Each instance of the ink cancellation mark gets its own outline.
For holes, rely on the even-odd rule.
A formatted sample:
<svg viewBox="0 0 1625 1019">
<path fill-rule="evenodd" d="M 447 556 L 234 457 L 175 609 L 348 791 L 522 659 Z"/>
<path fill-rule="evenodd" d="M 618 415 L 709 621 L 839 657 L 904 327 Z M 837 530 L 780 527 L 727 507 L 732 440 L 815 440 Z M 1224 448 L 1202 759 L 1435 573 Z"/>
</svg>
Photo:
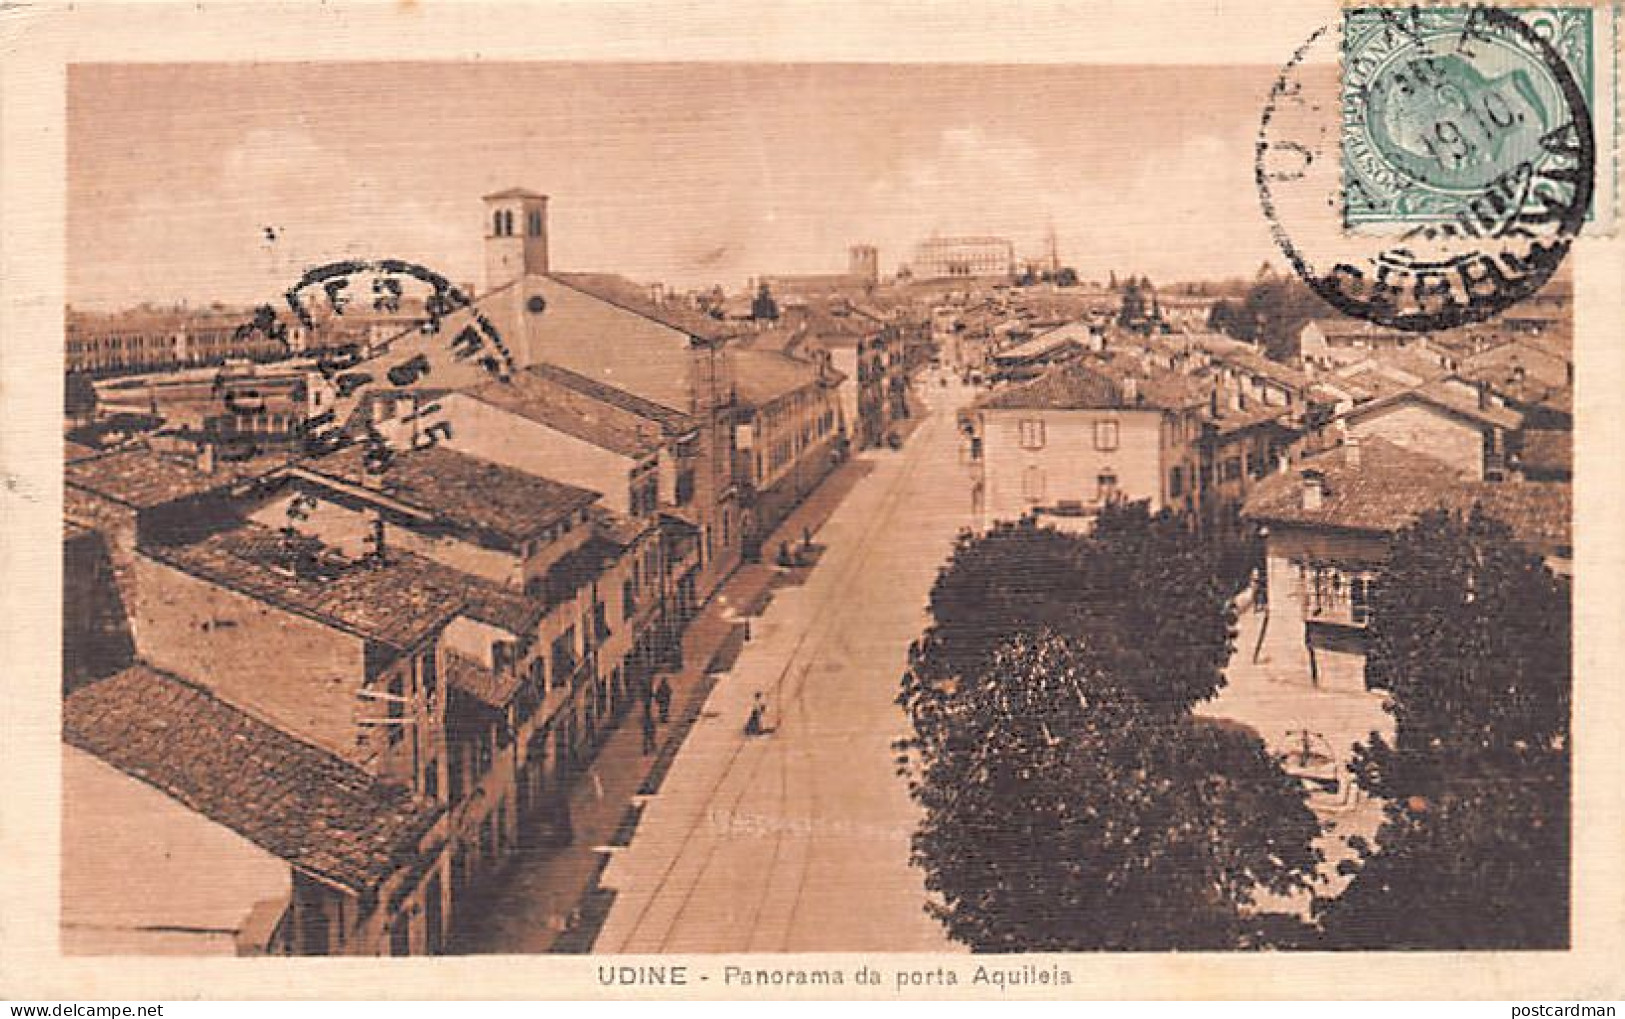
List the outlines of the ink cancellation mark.
<svg viewBox="0 0 1625 1019">
<path fill-rule="evenodd" d="M 434 366 L 422 339 L 445 335 L 452 360 L 475 363 L 494 379 L 511 379 L 515 364 L 500 334 L 464 291 L 426 267 L 395 259 L 338 261 L 310 269 L 283 295 L 286 313 L 269 303 L 256 308 L 252 319 L 237 329 L 239 342 L 259 334 L 292 355 L 301 347 L 314 357 L 314 369 L 303 391 L 308 407 L 298 438 L 303 454 L 319 454 L 343 444 L 349 416 L 376 386 L 402 393 L 429 382 Z M 265 402 L 251 378 L 234 382 L 221 374 L 215 383 L 226 412 L 234 418 L 251 417 Z M 432 401 L 399 419 L 412 428 L 411 445 L 428 446 L 450 436 L 450 424 L 432 419 L 438 408 Z M 337 327 L 359 306 L 369 308 L 376 322 L 394 323 L 381 337 L 363 336 L 335 344 L 320 334 L 347 331 Z M 368 468 L 383 471 L 392 459 L 392 443 L 369 427 L 365 436 Z M 251 436 L 236 436 L 222 456 L 247 460 L 261 451 Z"/>
<path fill-rule="evenodd" d="M 1591 211 L 1596 155 L 1589 94 L 1592 12 L 1569 9 L 1512 12 L 1477 6 L 1397 9 L 1367 8 L 1347 10 L 1339 32 L 1323 28 L 1299 49 L 1276 82 L 1262 118 L 1254 172 L 1262 204 L 1276 240 L 1300 276 L 1324 299 L 1345 313 L 1397 329 L 1429 332 L 1483 320 L 1536 292 L 1555 273 Z M 1329 97 L 1305 68 L 1340 36 L 1340 81 Z"/>
</svg>

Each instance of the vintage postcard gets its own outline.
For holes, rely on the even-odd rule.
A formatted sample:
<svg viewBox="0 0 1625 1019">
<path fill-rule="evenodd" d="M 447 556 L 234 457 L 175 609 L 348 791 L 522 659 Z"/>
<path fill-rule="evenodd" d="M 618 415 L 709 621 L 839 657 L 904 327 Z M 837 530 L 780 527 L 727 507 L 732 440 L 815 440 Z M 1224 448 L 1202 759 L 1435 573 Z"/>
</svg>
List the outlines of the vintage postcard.
<svg viewBox="0 0 1625 1019">
<path fill-rule="evenodd" d="M 549 4 L 14 5 L 2 11 L 4 592 L 9 794 L 0 806 L 0 994 L 27 999 L 554 997 L 1616 998 L 1625 993 L 1625 768 L 1618 757 L 1625 247 L 1620 240 L 1620 10 L 1610 3 L 1374 5 L 1194 1 L 1108 5 Z"/>
</svg>

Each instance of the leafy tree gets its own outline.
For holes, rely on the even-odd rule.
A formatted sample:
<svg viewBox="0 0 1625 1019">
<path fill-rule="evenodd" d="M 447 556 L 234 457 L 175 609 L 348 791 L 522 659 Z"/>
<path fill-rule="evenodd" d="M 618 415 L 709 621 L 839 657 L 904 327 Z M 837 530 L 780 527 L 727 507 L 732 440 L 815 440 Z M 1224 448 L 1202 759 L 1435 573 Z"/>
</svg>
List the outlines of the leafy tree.
<svg viewBox="0 0 1625 1019">
<path fill-rule="evenodd" d="M 64 415 L 77 424 L 82 424 L 89 421 L 94 417 L 98 402 L 96 391 L 91 379 L 83 373 L 70 371 L 65 374 Z"/>
<path fill-rule="evenodd" d="M 1016 634 L 1049 631 L 1089 642 L 1096 652 L 1111 659 L 1118 674 L 1133 678 L 1139 699 L 1169 714 L 1182 711 L 1211 696 L 1221 687 L 1234 633 L 1229 593 L 1216 567 L 1217 550 L 1167 511 L 1152 517 L 1141 502 L 1104 507 L 1092 535 L 1077 535 L 1039 527 L 1030 521 L 998 525 L 981 536 L 962 535 L 933 588 L 930 601 L 932 623 L 920 640 L 920 666 L 930 678 L 951 679 L 976 673 L 998 646 Z"/>
<path fill-rule="evenodd" d="M 1257 338 L 1259 324 L 1241 304 L 1228 299 L 1221 299 L 1213 304 L 1210 309 L 1207 326 L 1210 330 L 1223 333 L 1239 340 L 1250 342 Z"/>
<path fill-rule="evenodd" d="M 1312 844 L 1319 829 L 1301 790 L 1249 731 L 1163 712 L 1137 697 L 1138 677 L 1122 671 L 1116 653 L 1099 651 L 1091 642 L 1044 633 L 1015 635 L 959 680 L 941 682 L 917 649 L 900 698 L 913 720 L 915 737 L 900 744 L 912 794 L 925 810 L 912 855 L 940 900 L 928 907 L 952 937 L 978 951 L 1041 951 L 1236 948 L 1256 940 L 1259 920 L 1245 914 L 1259 888 L 1282 894 L 1307 887 L 1320 856 Z"/>
<path fill-rule="evenodd" d="M 1073 287 L 1078 285 L 1079 279 L 1077 271 L 1071 267 L 1062 267 L 1055 275 L 1055 282 L 1058 287 Z"/>
<path fill-rule="evenodd" d="M 1321 907 L 1327 939 L 1333 946 L 1450 949 L 1565 947 L 1568 941 L 1569 835 L 1570 592 L 1567 581 L 1552 574 L 1538 556 L 1518 546 L 1507 528 L 1476 510 L 1469 516 L 1431 513 L 1397 536 L 1373 600 L 1367 677 L 1388 691 L 1396 728 L 1392 742 L 1375 733 L 1357 750 L 1353 767 L 1361 787 L 1387 802 L 1374 847 L 1358 842 L 1354 879 L 1342 895 Z"/>
<path fill-rule="evenodd" d="M 1289 363 L 1297 359 L 1299 351 L 1299 334 L 1306 323 L 1318 315 L 1325 315 L 1327 307 L 1322 299 L 1297 278 L 1279 278 L 1272 275 L 1263 278 L 1249 289 L 1243 303 L 1240 320 L 1253 323 L 1251 336 L 1233 335 L 1262 344 L 1266 355 L 1278 361 Z"/>
<path fill-rule="evenodd" d="M 770 321 L 777 320 L 779 316 L 779 309 L 776 302 L 770 292 L 768 285 L 764 282 L 760 284 L 756 295 L 752 302 L 752 318 L 756 320 Z"/>
<path fill-rule="evenodd" d="M 1131 280 L 1123 287 L 1117 319 L 1118 325 L 1126 329 L 1142 329 L 1148 317 L 1147 302 L 1137 282 Z"/>
</svg>

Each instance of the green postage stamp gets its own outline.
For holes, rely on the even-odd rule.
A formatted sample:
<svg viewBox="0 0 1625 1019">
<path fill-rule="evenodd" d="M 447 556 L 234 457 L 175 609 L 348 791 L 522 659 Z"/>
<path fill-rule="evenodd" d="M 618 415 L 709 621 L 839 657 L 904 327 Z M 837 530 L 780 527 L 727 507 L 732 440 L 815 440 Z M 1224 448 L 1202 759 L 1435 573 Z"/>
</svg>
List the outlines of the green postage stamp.
<svg viewBox="0 0 1625 1019">
<path fill-rule="evenodd" d="M 1427 224 L 1454 223 L 1477 234 L 1495 234 L 1516 226 L 1520 216 L 1546 209 L 1541 180 L 1565 137 L 1588 127 L 1594 136 L 1598 185 L 1586 218 L 1587 231 L 1612 226 L 1618 119 L 1614 101 L 1617 73 L 1613 10 L 1606 6 L 1503 7 L 1530 31 L 1511 31 L 1478 6 L 1414 7 L 1364 7 L 1345 10 L 1342 28 L 1341 131 L 1345 227 L 1361 232 L 1425 229 Z"/>
</svg>

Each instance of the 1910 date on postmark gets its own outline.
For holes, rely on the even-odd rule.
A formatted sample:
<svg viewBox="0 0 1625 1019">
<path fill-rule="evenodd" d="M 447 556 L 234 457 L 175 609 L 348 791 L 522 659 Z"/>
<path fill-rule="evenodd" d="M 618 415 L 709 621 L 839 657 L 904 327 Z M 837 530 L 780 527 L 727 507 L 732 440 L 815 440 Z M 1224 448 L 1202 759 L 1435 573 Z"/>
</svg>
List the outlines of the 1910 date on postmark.
<svg viewBox="0 0 1625 1019">
<path fill-rule="evenodd" d="M 1263 112 L 1255 171 L 1263 207 L 1277 242 L 1300 277 L 1326 301 L 1346 314 L 1396 329 L 1433 332 L 1487 319 L 1536 292 L 1553 276 L 1582 230 L 1611 226 L 1613 171 L 1607 169 L 1598 188 L 1600 159 L 1613 166 L 1615 79 L 1594 65 L 1603 12 L 1587 8 L 1519 9 L 1473 6 L 1353 7 L 1305 43 L 1284 67 Z M 1334 83 L 1314 68 L 1333 60 L 1340 71 Z"/>
<path fill-rule="evenodd" d="M 1455 223 L 1463 230 L 1493 231 L 1504 220 L 1540 213 L 1550 192 L 1534 185 L 1541 175 L 1562 162 L 1552 135 L 1571 130 L 1576 95 L 1586 109 L 1595 109 L 1594 11 L 1580 6 L 1521 10 L 1515 16 L 1534 38 L 1544 41 L 1573 80 L 1567 83 L 1529 40 L 1477 7 L 1425 7 L 1398 12 L 1378 7 L 1348 10 L 1343 18 L 1341 132 L 1346 222 L 1351 228 L 1371 224 Z"/>
</svg>

